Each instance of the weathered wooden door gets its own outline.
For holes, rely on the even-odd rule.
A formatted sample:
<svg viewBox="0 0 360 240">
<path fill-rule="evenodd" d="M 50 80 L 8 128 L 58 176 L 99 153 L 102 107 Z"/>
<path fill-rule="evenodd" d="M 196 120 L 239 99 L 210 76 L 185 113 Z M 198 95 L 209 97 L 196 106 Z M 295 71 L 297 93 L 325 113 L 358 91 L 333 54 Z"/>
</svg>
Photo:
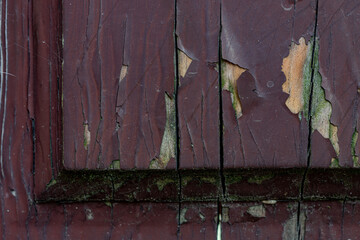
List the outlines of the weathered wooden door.
<svg viewBox="0 0 360 240">
<path fill-rule="evenodd" d="M 0 0 L 0 204 L 0 231 L 2 239 L 359 239 L 360 185 L 358 128 L 359 129 L 360 5 L 356 0 L 145 0 L 28 0 Z"/>
</svg>

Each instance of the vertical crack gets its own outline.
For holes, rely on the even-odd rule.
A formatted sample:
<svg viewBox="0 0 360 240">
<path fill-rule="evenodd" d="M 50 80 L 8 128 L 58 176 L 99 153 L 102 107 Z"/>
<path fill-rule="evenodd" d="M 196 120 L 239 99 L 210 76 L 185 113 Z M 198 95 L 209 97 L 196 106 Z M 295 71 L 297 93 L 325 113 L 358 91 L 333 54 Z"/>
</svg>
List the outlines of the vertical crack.
<svg viewBox="0 0 360 240">
<path fill-rule="evenodd" d="M 311 151 L 312 129 L 312 118 L 311 114 L 312 110 L 312 102 L 313 94 L 314 82 L 315 68 L 314 63 L 315 65 L 314 59 L 317 41 L 316 42 L 317 34 L 318 16 L 318 12 L 319 0 L 316 0 L 315 19 L 315 23 L 313 37 L 313 42 L 311 60 L 311 74 L 309 103 L 308 113 L 309 119 L 308 137 L 307 156 L 307 163 L 305 171 L 302 178 L 300 194 L 300 198 L 298 202 L 297 224 L 298 232 L 298 240 L 300 240 L 302 236 L 303 233 L 301 231 L 302 227 L 300 221 L 301 223 L 301 205 L 304 198 L 304 188 L 306 177 L 310 167 L 311 155 Z M 296 0 L 294 2 L 294 7 L 296 4 Z"/>
<path fill-rule="evenodd" d="M 221 72 L 222 72 L 221 66 L 222 66 L 221 62 L 222 58 L 221 36 L 222 32 L 222 9 L 221 0 L 220 3 L 219 9 L 220 13 L 220 23 L 218 41 L 219 46 L 218 47 L 218 62 L 219 60 L 218 67 L 218 85 L 219 93 L 218 91 L 219 97 L 219 133 L 220 137 L 219 141 L 220 155 L 220 166 L 219 175 L 220 173 L 222 192 L 223 198 L 225 198 L 226 191 L 225 178 L 224 173 L 223 175 L 224 161 L 223 138 L 223 118 L 222 97 L 222 76 Z"/>
<path fill-rule="evenodd" d="M 308 112 L 309 120 L 308 137 L 307 158 L 307 164 L 303 177 L 301 186 L 300 199 L 301 200 L 303 200 L 304 186 L 304 185 L 306 178 L 310 165 L 311 155 L 312 125 L 312 118 L 311 114 L 312 110 L 312 105 L 313 91 L 314 83 L 313 85 L 315 71 L 314 62 L 314 58 L 316 46 L 316 38 L 318 19 L 318 0 L 316 0 L 316 7 L 315 24 L 313 38 L 313 44 L 311 62 L 311 80 L 310 84 L 311 84 L 310 88 L 309 105 Z"/>
<path fill-rule="evenodd" d="M 178 176 L 178 215 L 177 220 L 178 224 L 177 229 L 177 239 L 181 239 L 180 232 L 180 226 L 181 220 L 180 222 L 181 214 L 181 197 L 182 189 L 181 172 L 179 171 L 180 161 L 180 141 L 179 126 L 178 103 L 178 97 L 179 79 L 178 56 L 178 52 L 177 48 L 178 44 L 177 33 L 177 0 L 174 0 L 174 31 L 173 35 L 174 39 L 174 75 L 175 73 L 174 80 L 174 92 L 175 110 L 175 114 L 176 136 L 176 146 L 175 151 L 176 165 L 176 169 Z"/>
</svg>

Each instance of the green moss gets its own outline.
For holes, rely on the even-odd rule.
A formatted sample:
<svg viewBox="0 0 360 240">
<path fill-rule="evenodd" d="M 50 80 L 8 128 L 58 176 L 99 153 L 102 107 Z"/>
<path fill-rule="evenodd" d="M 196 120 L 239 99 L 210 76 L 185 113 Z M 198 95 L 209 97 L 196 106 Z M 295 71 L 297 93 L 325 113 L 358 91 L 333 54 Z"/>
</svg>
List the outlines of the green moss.
<svg viewBox="0 0 360 240">
<path fill-rule="evenodd" d="M 51 179 L 49 183 L 46 185 L 46 189 L 47 189 L 56 184 L 57 183 L 56 179 L 52 178 L 54 179 Z"/>
<path fill-rule="evenodd" d="M 355 128 L 354 132 L 352 136 L 351 146 L 351 150 L 353 161 L 353 166 L 356 167 L 360 167 L 359 160 L 359 158 L 356 153 L 356 147 L 358 139 L 358 132 L 356 128 Z"/>
<path fill-rule="evenodd" d="M 338 158 L 332 158 L 331 161 L 330 168 L 340 168 L 340 166 Z"/>
<path fill-rule="evenodd" d="M 311 85 L 312 71 L 311 60 L 312 56 L 313 40 L 312 40 L 308 43 L 309 47 L 306 60 L 304 65 L 303 74 L 303 99 L 304 103 L 303 110 L 304 117 L 309 121 L 309 106 L 311 91 Z"/>
<path fill-rule="evenodd" d="M 109 167 L 109 169 L 115 170 L 116 169 L 120 169 L 120 160 L 113 160 Z"/>
<path fill-rule="evenodd" d="M 181 178 L 181 180 L 182 186 L 186 186 L 188 183 L 188 182 L 192 180 L 192 177 L 190 176 L 185 176 Z"/>
<path fill-rule="evenodd" d="M 174 179 L 166 178 L 162 179 L 156 181 L 157 188 L 158 186 L 159 191 L 162 191 L 166 185 L 170 184 L 175 182 Z"/>
<path fill-rule="evenodd" d="M 216 178 L 212 177 L 201 177 L 201 179 L 204 183 L 205 182 L 213 184 L 216 184 L 217 180 Z"/>
<path fill-rule="evenodd" d="M 232 184 L 241 182 L 242 178 L 243 177 L 239 174 L 230 174 L 225 176 L 225 181 L 226 185 L 230 185 Z"/>
<path fill-rule="evenodd" d="M 260 175 L 256 175 L 249 178 L 248 179 L 248 183 L 255 183 L 259 185 L 262 184 L 263 181 L 269 180 L 273 178 L 274 176 L 274 174 L 272 173 L 265 173 L 267 174 Z"/>
</svg>

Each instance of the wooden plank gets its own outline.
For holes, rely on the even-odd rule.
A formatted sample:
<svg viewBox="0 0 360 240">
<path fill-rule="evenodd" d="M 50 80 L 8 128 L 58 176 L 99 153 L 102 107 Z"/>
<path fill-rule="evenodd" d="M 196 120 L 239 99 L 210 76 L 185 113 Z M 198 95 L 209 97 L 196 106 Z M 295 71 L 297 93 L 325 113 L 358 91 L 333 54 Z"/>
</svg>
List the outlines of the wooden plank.
<svg viewBox="0 0 360 240">
<path fill-rule="evenodd" d="M 32 170 L 33 162 L 33 144 L 32 125 L 31 118 L 34 117 L 33 103 L 34 99 L 33 94 L 32 62 L 31 57 L 33 52 L 29 40 L 29 33 L 31 33 L 31 21 L 28 14 L 31 13 L 31 6 L 28 1 L 14 0 L 16 1 L 5 0 L 0 2 L 0 207 L 0 231 L 2 239 L 26 239 L 25 223 L 28 211 L 31 207 L 33 184 Z"/>
<path fill-rule="evenodd" d="M 179 221 L 180 225 L 179 232 L 179 239 L 185 239 L 217 239 L 218 217 L 218 207 L 216 203 L 204 204 L 185 203 L 181 204 L 181 208 Z"/>
<path fill-rule="evenodd" d="M 115 204 L 113 208 L 113 229 L 111 239 L 173 239 L 177 239 L 177 216 L 178 210 L 177 205 L 159 203 L 159 204 L 150 203 L 140 204 Z"/>
<path fill-rule="evenodd" d="M 350 1 L 325 1 L 319 0 L 317 41 L 318 47 L 315 54 L 319 56 L 315 64 L 319 65 L 315 70 L 320 72 L 313 79 L 318 81 L 318 88 L 322 87 L 320 95 L 321 100 L 326 107 L 318 107 L 313 117 L 315 119 L 324 118 L 322 125 L 323 131 L 317 131 L 321 134 L 313 134 L 311 148 L 312 155 L 311 162 L 311 166 L 316 167 L 331 167 L 329 166 L 355 167 L 359 166 L 358 156 L 360 147 L 358 139 L 359 120 L 359 84 L 360 42 L 360 34 L 357 27 L 360 20 L 359 14 L 360 14 L 359 2 L 354 0 Z M 313 132 L 317 128 L 313 126 Z"/>
<path fill-rule="evenodd" d="M 64 139 L 64 166 L 69 169 L 107 169 L 113 161 L 118 161 L 117 166 L 123 169 L 158 167 L 163 168 L 167 167 L 172 168 L 176 166 L 174 152 L 175 139 L 171 125 L 165 138 L 164 134 L 167 120 L 167 109 L 173 115 L 174 67 L 174 5 L 172 1 L 161 0 L 146 2 L 138 0 L 129 2 L 107 1 L 81 1 L 65 0 L 64 5 Z M 161 150 L 163 138 L 165 147 Z"/>
<path fill-rule="evenodd" d="M 61 65 L 62 61 L 61 50 L 61 1 L 57 0 L 47 1 L 41 0 L 37 0 L 33 2 L 37 7 L 32 9 L 32 28 L 30 25 L 30 43 L 31 51 L 36 54 L 31 54 L 31 69 L 30 67 L 31 78 L 37 79 L 31 83 L 34 89 L 31 98 L 33 98 L 33 113 L 30 112 L 33 123 L 32 127 L 35 135 L 35 164 L 34 168 L 35 176 L 35 194 L 37 195 L 42 192 L 51 179 L 56 177 L 62 164 L 62 117 L 61 102 L 62 72 Z"/>
<path fill-rule="evenodd" d="M 272 204 L 265 204 L 260 202 L 238 203 L 226 204 L 222 206 L 222 214 L 221 218 L 222 222 L 221 228 L 222 236 L 221 234 L 222 239 L 304 239 L 302 238 L 298 238 L 299 233 L 298 228 L 298 222 L 305 223 L 305 216 L 303 213 L 298 220 L 298 202 L 284 202 L 268 201 L 266 202 Z"/>
<path fill-rule="evenodd" d="M 286 103 L 296 87 L 290 92 L 284 85 L 286 78 L 287 70 L 282 71 L 283 60 L 289 55 L 290 48 L 293 41 L 299 45 L 299 41 L 308 42 L 314 31 L 315 15 L 314 0 L 297 1 L 295 6 L 289 1 L 281 1 L 277 4 L 270 0 L 264 1 L 247 1 L 223 0 L 221 5 L 222 11 L 222 33 L 221 37 L 222 47 L 222 103 L 224 128 L 223 136 L 224 168 L 247 167 L 303 167 L 307 165 L 308 124 L 304 116 L 307 112 L 300 103 L 302 99 L 298 99 L 299 109 L 294 109 Z M 298 68 L 300 72 L 304 66 L 300 64 Z"/>
<path fill-rule="evenodd" d="M 344 210 L 342 202 L 327 202 L 312 202 L 304 203 L 302 206 L 303 211 L 305 211 L 306 217 L 305 239 L 318 239 L 320 240 L 325 239 L 347 239 L 343 237 L 342 230 L 342 226 Z M 360 239 L 354 236 L 349 239 Z"/>
<path fill-rule="evenodd" d="M 204 0 L 195 2 L 190 0 L 180 0 L 175 2 L 177 3 L 177 15 L 176 28 L 178 55 L 178 70 L 179 76 L 177 101 L 178 105 L 179 131 L 180 147 L 179 164 L 180 168 L 218 168 L 220 165 L 219 120 L 219 84 L 218 76 L 219 50 L 220 14 L 220 0 Z"/>
</svg>

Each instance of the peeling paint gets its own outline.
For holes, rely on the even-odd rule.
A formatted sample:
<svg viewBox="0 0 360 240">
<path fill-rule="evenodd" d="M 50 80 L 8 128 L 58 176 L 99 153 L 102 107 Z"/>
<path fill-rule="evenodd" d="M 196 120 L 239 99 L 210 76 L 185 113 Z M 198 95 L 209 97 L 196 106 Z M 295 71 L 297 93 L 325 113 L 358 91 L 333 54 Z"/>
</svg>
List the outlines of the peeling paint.
<svg viewBox="0 0 360 240">
<path fill-rule="evenodd" d="M 283 225 L 283 227 L 282 240 L 283 240 L 304 239 L 305 231 L 305 225 L 306 217 L 304 212 L 301 212 L 298 220 L 298 215 L 294 213 Z M 299 227 L 300 229 L 300 237 L 299 234 Z"/>
<path fill-rule="evenodd" d="M 122 65 L 122 69 L 121 67 L 119 82 L 120 82 L 126 77 L 128 69 L 128 66 L 124 65 Z"/>
<path fill-rule="evenodd" d="M 89 220 L 93 220 L 94 218 L 94 216 L 91 209 L 87 208 L 85 210 L 86 215 L 86 219 Z"/>
<path fill-rule="evenodd" d="M 186 208 L 182 208 L 184 209 L 181 209 L 180 213 L 180 217 L 178 217 L 179 221 L 179 223 L 180 225 L 185 223 L 189 221 L 185 218 L 186 213 L 188 209 Z"/>
<path fill-rule="evenodd" d="M 256 206 L 252 206 L 248 208 L 247 213 L 254 217 L 259 218 L 265 218 L 266 216 L 266 211 L 263 205 L 254 205 Z"/>
<path fill-rule="evenodd" d="M 359 158 L 356 153 L 356 147 L 358 139 L 358 135 L 359 135 L 357 130 L 356 127 L 352 136 L 351 147 L 352 156 L 353 160 L 353 166 L 356 167 L 360 167 L 359 160 Z"/>
<path fill-rule="evenodd" d="M 88 150 L 88 147 L 90 143 L 91 138 L 91 134 L 89 130 L 89 126 L 87 122 L 83 124 L 84 128 L 84 146 L 85 150 Z"/>
<path fill-rule="evenodd" d="M 116 169 L 120 169 L 120 160 L 113 160 L 109 167 L 109 169 L 115 170 Z"/>
<path fill-rule="evenodd" d="M 149 168 L 152 169 L 165 169 L 169 161 L 173 158 L 175 158 L 176 140 L 176 122 L 175 107 L 175 103 L 174 99 L 170 97 L 167 93 L 165 93 L 166 113 L 166 118 L 167 118 L 163 137 L 160 149 L 160 153 L 158 158 L 154 158 L 150 163 Z"/>
<path fill-rule="evenodd" d="M 312 93 L 311 100 L 311 124 L 312 132 L 316 130 L 325 138 L 330 140 L 338 157 L 340 153 L 337 134 L 338 130 L 337 126 L 331 124 L 330 120 L 332 112 L 332 107 L 330 102 L 325 97 L 325 92 L 321 85 L 322 81 L 322 78 L 319 71 L 319 61 L 318 57 L 319 49 L 318 40 L 310 40 L 307 45 L 304 38 L 300 38 L 299 44 L 292 43 L 288 56 L 283 59 L 282 70 L 285 74 L 286 80 L 282 87 L 283 92 L 289 94 L 289 96 L 285 103 L 291 112 L 295 114 L 298 114 L 301 119 L 301 111 L 309 122 L 309 112 L 310 96 Z M 315 45 L 314 54 L 312 54 L 314 45 Z M 312 71 L 315 74 L 312 76 Z M 314 58 L 312 62 L 312 57 Z"/>
<path fill-rule="evenodd" d="M 179 74 L 182 78 L 185 77 L 187 71 L 189 67 L 192 62 L 192 59 L 186 55 L 183 51 L 179 50 L 178 51 L 178 68 Z"/>
<path fill-rule="evenodd" d="M 218 216 L 218 219 L 216 219 L 217 223 L 217 240 L 221 240 L 222 238 L 222 214 L 221 212 Z"/>
<path fill-rule="evenodd" d="M 237 89 L 237 81 L 240 76 L 247 70 L 235 64 L 229 62 L 223 59 L 221 63 L 222 87 L 223 90 L 226 90 L 230 92 L 231 96 L 231 98 L 234 110 L 237 118 L 240 118 L 242 115 L 242 108 L 240 98 Z"/>
<path fill-rule="evenodd" d="M 230 218 L 229 220 L 229 210 L 231 210 L 227 207 L 223 207 L 225 208 L 222 208 L 222 215 L 221 213 L 222 217 L 221 222 L 227 223 L 228 221 L 229 223 Z"/>
<path fill-rule="evenodd" d="M 304 89 L 304 66 L 307 58 L 311 54 L 310 47 L 306 43 L 305 39 L 302 37 L 299 41 L 299 45 L 292 43 L 290 49 L 289 55 L 283 59 L 282 68 L 282 72 L 285 74 L 286 80 L 282 87 L 283 92 L 289 94 L 289 96 L 285 103 L 286 105 L 292 113 L 297 114 L 304 109 L 304 99 L 303 95 Z"/>
<path fill-rule="evenodd" d="M 270 205 L 274 205 L 278 202 L 275 200 L 263 200 L 262 203 Z"/>
<path fill-rule="evenodd" d="M 314 61 L 313 59 L 314 65 L 313 90 L 311 111 L 312 125 L 312 131 L 316 130 L 325 138 L 330 140 L 332 144 L 337 155 L 339 155 L 340 151 L 337 134 L 338 130 L 337 126 L 331 124 L 330 120 L 332 112 L 332 108 L 331 104 L 325 97 L 325 92 L 321 85 L 322 81 L 321 75 L 319 71 L 319 50 L 318 39 L 315 42 Z"/>
<path fill-rule="evenodd" d="M 333 158 L 331 159 L 330 168 L 340 168 L 340 166 L 338 158 Z"/>
</svg>

